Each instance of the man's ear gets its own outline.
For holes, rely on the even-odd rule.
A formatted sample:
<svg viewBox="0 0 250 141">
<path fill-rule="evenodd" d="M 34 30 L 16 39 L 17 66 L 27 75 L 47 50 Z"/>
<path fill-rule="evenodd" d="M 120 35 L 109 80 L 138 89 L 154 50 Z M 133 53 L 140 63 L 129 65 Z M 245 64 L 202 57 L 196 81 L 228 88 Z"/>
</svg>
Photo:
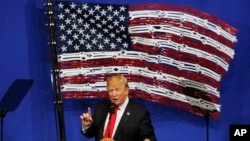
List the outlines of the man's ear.
<svg viewBox="0 0 250 141">
<path fill-rule="evenodd" d="M 126 88 L 126 95 L 130 94 L 129 93 L 129 88 Z"/>
</svg>

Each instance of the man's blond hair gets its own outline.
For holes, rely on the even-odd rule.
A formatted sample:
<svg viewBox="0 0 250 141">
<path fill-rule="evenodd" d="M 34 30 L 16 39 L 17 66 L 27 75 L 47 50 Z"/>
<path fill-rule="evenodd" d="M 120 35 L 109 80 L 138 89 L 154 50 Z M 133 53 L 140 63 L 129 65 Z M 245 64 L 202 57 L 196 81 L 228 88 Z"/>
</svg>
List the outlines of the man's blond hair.
<svg viewBox="0 0 250 141">
<path fill-rule="evenodd" d="M 124 75 L 116 74 L 118 75 L 114 75 L 108 78 L 107 81 L 107 86 L 108 86 L 112 83 L 120 83 L 125 84 L 123 85 L 127 88 L 129 88 L 128 82 L 126 77 L 122 76 Z"/>
</svg>

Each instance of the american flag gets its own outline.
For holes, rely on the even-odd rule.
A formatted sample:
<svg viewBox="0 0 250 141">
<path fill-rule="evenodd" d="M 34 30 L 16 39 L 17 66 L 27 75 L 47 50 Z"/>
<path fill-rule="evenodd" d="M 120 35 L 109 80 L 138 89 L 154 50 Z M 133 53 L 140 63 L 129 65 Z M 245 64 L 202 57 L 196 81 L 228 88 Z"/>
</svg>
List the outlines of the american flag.
<svg viewBox="0 0 250 141">
<path fill-rule="evenodd" d="M 202 115 L 204 111 L 208 111 L 212 117 L 218 117 L 221 109 L 220 100 L 220 81 L 223 75 L 228 71 L 230 62 L 233 58 L 235 53 L 233 48 L 237 40 L 236 35 L 237 29 L 213 16 L 198 9 L 183 6 L 163 4 L 148 4 L 128 5 L 89 3 L 68 2 L 56 1 L 53 7 L 56 31 L 56 42 L 59 66 L 60 84 L 62 94 L 65 99 L 70 98 L 106 98 L 106 78 L 114 74 L 121 74 L 128 78 L 130 89 L 130 97 L 141 98 L 166 105 L 175 106 L 189 111 L 198 115 Z"/>
</svg>

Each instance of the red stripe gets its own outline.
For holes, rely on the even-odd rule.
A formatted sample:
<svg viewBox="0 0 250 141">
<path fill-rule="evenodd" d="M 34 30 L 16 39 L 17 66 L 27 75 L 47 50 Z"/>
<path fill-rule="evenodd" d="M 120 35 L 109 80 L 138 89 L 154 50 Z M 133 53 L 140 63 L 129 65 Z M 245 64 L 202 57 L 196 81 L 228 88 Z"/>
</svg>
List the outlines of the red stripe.
<svg viewBox="0 0 250 141">
<path fill-rule="evenodd" d="M 219 82 L 214 79 L 209 77 L 205 75 L 194 72 L 187 71 L 178 69 L 170 66 L 152 63 L 146 62 L 147 61 L 128 59 L 116 59 L 110 58 L 112 59 L 102 59 L 85 61 L 63 62 L 60 63 L 60 68 L 63 69 L 69 68 L 70 65 L 72 69 L 74 65 L 75 68 L 87 67 L 91 67 L 110 66 L 130 66 L 143 67 L 143 68 L 147 67 L 149 70 L 157 72 L 161 72 L 163 73 L 185 78 L 203 83 L 204 83 L 216 88 L 219 88 Z"/>
<path fill-rule="evenodd" d="M 203 58 L 199 57 L 196 56 L 196 55 L 185 53 L 178 51 L 175 50 L 170 48 L 165 48 L 153 47 L 153 48 L 148 46 L 137 44 L 133 45 L 133 47 L 134 51 L 139 51 L 148 53 L 152 55 L 157 55 L 157 54 L 168 57 L 172 58 L 178 61 L 189 62 L 189 63 L 198 64 L 203 67 L 210 68 L 208 69 L 212 70 L 217 73 L 223 75 L 226 73 L 226 70 L 220 66 L 215 63 Z"/>
<path fill-rule="evenodd" d="M 231 57 L 224 53 L 220 51 L 209 45 L 201 44 L 203 43 L 199 41 L 191 38 L 185 37 L 181 37 L 173 34 L 167 33 L 138 33 L 136 34 L 131 34 L 131 37 L 143 37 L 149 39 L 161 39 L 170 40 L 174 42 L 189 46 L 203 51 L 208 53 L 213 54 L 220 57 L 222 59 L 227 62 L 229 62 L 231 61 Z M 132 46 L 134 46 L 133 44 Z"/>
<path fill-rule="evenodd" d="M 147 18 L 143 17 L 145 18 L 137 18 L 129 21 L 129 26 L 146 25 L 154 25 L 158 24 L 163 25 L 167 25 L 176 27 L 185 29 L 196 32 L 211 38 L 231 48 L 233 48 L 235 44 L 235 42 L 231 42 L 231 41 L 216 33 L 198 25 L 184 21 L 177 20 L 175 19 L 157 18 Z"/>
<path fill-rule="evenodd" d="M 193 88 L 185 87 L 180 86 L 173 83 L 161 80 L 158 80 L 144 76 L 135 75 L 129 74 L 124 74 L 125 78 L 126 76 L 129 82 L 135 82 L 142 83 L 155 86 L 157 87 L 161 87 L 172 91 L 175 92 L 175 91 L 179 93 L 185 94 L 194 98 L 201 99 L 202 99 L 213 102 L 214 103 L 219 103 L 219 97 L 201 90 Z M 61 83 L 61 85 L 70 84 L 84 84 L 89 83 L 89 84 L 97 82 L 105 82 L 106 80 L 111 74 L 109 75 L 98 75 L 82 76 L 64 77 L 60 79 Z"/>
<path fill-rule="evenodd" d="M 178 11 L 192 15 L 196 17 L 198 17 L 202 19 L 206 19 L 211 22 L 217 25 L 223 29 L 224 30 L 234 35 L 237 33 L 238 29 L 235 28 L 223 21 L 218 19 L 217 17 L 213 16 L 212 15 L 198 9 L 196 9 L 192 7 L 183 6 L 167 4 L 141 4 L 139 5 L 130 5 L 130 7 L 129 11 L 146 10 L 157 10 L 174 11 Z"/>
<path fill-rule="evenodd" d="M 189 111 L 194 114 L 201 116 L 205 115 L 203 114 L 206 110 L 196 106 L 177 100 L 166 97 L 159 96 L 154 94 L 151 94 L 141 91 L 130 90 L 129 98 L 141 98 L 150 101 L 177 108 L 183 109 Z M 108 96 L 106 92 L 105 91 L 99 92 L 93 92 L 83 91 L 81 92 L 63 92 L 63 94 L 64 98 L 68 99 L 72 99 L 72 98 L 76 99 L 85 98 L 108 98 Z M 219 116 L 219 112 L 217 111 L 208 111 L 210 112 L 210 116 L 214 118 L 218 118 Z"/>
</svg>

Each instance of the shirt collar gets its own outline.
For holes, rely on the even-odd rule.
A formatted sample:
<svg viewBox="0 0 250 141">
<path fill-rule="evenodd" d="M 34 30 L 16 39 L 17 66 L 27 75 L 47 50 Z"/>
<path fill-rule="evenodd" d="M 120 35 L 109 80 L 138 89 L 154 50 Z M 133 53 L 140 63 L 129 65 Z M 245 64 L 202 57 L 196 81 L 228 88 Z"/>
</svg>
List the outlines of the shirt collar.
<svg viewBox="0 0 250 141">
<path fill-rule="evenodd" d="M 122 104 L 118 107 L 120 108 L 118 109 L 123 111 L 126 107 L 128 104 L 129 100 L 128 96 L 123 103 L 124 104 Z"/>
</svg>

